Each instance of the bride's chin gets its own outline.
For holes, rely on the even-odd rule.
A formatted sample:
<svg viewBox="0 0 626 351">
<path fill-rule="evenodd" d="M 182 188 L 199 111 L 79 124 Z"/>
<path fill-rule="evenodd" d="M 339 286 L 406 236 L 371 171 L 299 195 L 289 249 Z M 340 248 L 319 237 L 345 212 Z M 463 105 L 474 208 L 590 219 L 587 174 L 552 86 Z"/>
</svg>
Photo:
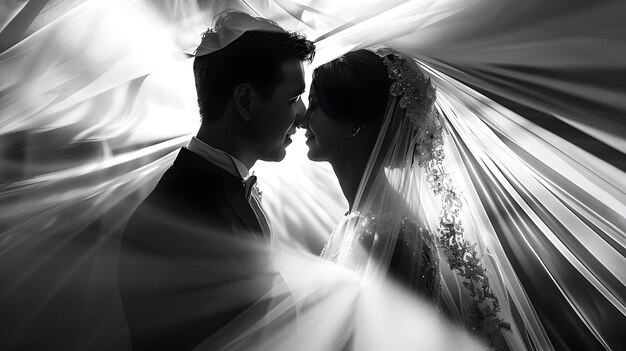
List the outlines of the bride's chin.
<svg viewBox="0 0 626 351">
<path fill-rule="evenodd" d="M 310 149 L 307 153 L 307 158 L 312 161 L 315 161 L 313 156 L 312 155 Z"/>
<path fill-rule="evenodd" d="M 309 159 L 309 160 L 317 162 L 325 162 L 329 160 L 327 158 L 320 155 L 317 151 L 318 150 L 312 149 L 310 148 L 307 154 L 307 156 Z"/>
<path fill-rule="evenodd" d="M 311 149 L 311 147 L 309 147 L 309 151 L 307 153 L 307 157 L 312 161 L 318 161 L 317 156 L 316 158 L 314 150 Z"/>
</svg>

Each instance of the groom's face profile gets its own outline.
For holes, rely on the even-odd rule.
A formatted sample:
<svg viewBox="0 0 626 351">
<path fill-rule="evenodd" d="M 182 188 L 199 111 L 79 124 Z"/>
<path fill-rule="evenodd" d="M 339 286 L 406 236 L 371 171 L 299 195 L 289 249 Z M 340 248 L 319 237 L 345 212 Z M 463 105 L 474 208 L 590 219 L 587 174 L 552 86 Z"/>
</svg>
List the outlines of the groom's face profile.
<svg viewBox="0 0 626 351">
<path fill-rule="evenodd" d="M 250 133 L 254 146 L 258 153 L 259 159 L 267 161 L 279 161 L 283 159 L 286 153 L 285 149 L 291 142 L 290 136 L 296 132 L 295 116 L 305 108 L 300 100 L 300 96 L 304 91 L 305 87 L 303 63 L 299 60 L 293 59 L 284 62 L 281 67 L 280 74 L 282 76 L 269 99 L 258 98 L 255 102 L 254 108 L 251 112 L 252 117 Z"/>
</svg>

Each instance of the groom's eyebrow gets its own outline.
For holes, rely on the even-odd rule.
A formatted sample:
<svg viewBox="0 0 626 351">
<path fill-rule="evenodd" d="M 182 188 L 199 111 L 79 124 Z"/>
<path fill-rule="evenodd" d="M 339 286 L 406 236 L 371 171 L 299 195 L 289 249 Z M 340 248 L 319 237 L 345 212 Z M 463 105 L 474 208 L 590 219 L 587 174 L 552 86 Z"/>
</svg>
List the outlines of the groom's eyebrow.
<svg viewBox="0 0 626 351">
<path fill-rule="evenodd" d="M 302 95 L 305 91 L 306 87 L 303 83 L 303 85 L 298 86 L 298 89 L 293 91 L 295 92 L 292 94 L 291 95 L 295 97 L 296 96 Z"/>
<path fill-rule="evenodd" d="M 305 86 L 303 82 L 302 84 L 298 84 L 298 86 L 292 90 L 291 94 L 288 95 L 295 97 L 304 94 L 304 90 L 306 89 L 306 84 Z"/>
</svg>

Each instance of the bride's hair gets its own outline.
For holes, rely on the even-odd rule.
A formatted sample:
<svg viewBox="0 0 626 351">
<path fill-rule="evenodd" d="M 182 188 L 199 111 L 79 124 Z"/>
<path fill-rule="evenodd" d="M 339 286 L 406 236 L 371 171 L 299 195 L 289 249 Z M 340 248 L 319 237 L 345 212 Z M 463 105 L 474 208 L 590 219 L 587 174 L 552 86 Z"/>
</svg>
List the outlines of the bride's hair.
<svg viewBox="0 0 626 351">
<path fill-rule="evenodd" d="M 322 65 L 315 70 L 313 76 L 313 85 L 319 106 L 330 118 L 348 122 L 354 122 L 360 125 L 368 123 L 379 125 L 383 120 L 389 97 L 389 90 L 392 83 L 382 58 L 370 51 L 364 49 L 350 52 L 334 60 Z"/>
<path fill-rule="evenodd" d="M 410 152 L 416 155 L 418 145 L 411 142 L 420 128 L 415 128 L 415 123 L 425 123 L 425 117 L 421 116 L 419 121 L 412 121 L 408 113 L 404 113 L 407 108 L 411 108 L 411 114 L 423 115 L 432 109 L 435 97 L 434 88 L 429 79 L 420 79 L 424 73 L 416 66 L 410 68 L 405 60 L 391 51 L 387 54 L 361 49 L 346 54 L 317 68 L 314 72 L 312 82 L 319 106 L 330 118 L 359 125 L 369 124 L 373 130 L 379 130 L 386 116 L 391 116 L 381 140 L 374 167 L 398 168 L 406 165 L 407 154 Z M 402 85 L 410 82 L 398 82 L 398 74 L 407 75 L 404 80 L 411 79 L 409 91 L 392 93 L 392 84 Z M 402 107 L 400 102 L 404 95 L 413 102 L 412 106 Z M 398 134 L 398 129 L 410 128 L 412 133 Z M 410 77 L 403 70 L 414 72 L 415 77 Z M 394 79 L 391 75 L 391 69 L 398 70 Z M 399 144 L 398 137 L 403 135 L 403 142 Z M 375 140 L 370 140 L 373 148 Z"/>
</svg>

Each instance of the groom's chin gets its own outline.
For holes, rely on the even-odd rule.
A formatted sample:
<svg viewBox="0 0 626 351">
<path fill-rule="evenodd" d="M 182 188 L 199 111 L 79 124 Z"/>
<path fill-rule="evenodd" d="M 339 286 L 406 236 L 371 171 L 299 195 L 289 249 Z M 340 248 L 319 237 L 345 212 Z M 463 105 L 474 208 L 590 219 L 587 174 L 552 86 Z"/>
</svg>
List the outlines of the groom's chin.
<svg viewBox="0 0 626 351">
<path fill-rule="evenodd" d="M 279 162 L 283 160 L 286 156 L 286 152 L 285 147 L 281 149 L 275 150 L 275 151 L 261 158 L 263 161 L 272 162 Z"/>
</svg>

